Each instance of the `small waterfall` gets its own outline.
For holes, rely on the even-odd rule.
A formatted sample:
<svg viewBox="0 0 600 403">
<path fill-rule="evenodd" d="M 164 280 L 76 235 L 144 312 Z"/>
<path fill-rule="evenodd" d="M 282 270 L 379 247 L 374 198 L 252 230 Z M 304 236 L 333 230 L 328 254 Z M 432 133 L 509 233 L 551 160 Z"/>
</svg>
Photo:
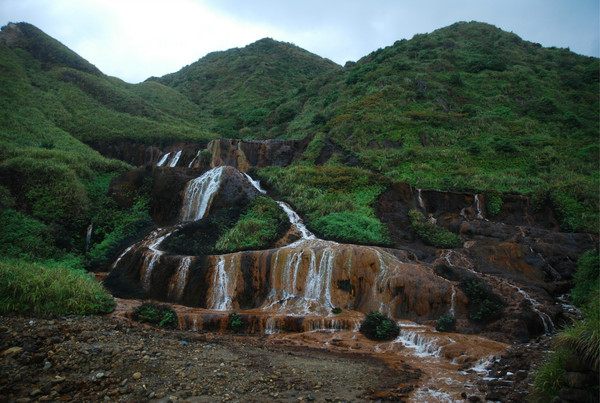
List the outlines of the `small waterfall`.
<svg viewBox="0 0 600 403">
<path fill-rule="evenodd" d="M 449 310 L 450 315 L 455 316 L 455 302 L 456 290 L 454 284 L 452 284 L 452 290 L 451 301 L 450 312 Z"/>
<path fill-rule="evenodd" d="M 179 150 L 171 160 L 168 165 L 168 167 L 176 167 L 177 164 L 181 156 L 182 152 L 182 150 Z"/>
<path fill-rule="evenodd" d="M 441 349 L 433 338 L 428 338 L 420 332 L 416 331 L 401 329 L 400 334 L 396 340 L 396 342 L 400 342 L 406 347 L 414 350 L 416 356 L 421 358 L 426 357 L 439 357 Z"/>
<path fill-rule="evenodd" d="M 85 251 L 87 253 L 91 244 L 91 239 L 93 228 L 93 223 L 90 223 L 88 227 L 87 228 L 86 238 Z"/>
<path fill-rule="evenodd" d="M 156 165 L 158 167 L 160 167 L 164 165 L 169 157 L 171 153 L 170 152 L 163 155 L 163 156 Z"/>
<path fill-rule="evenodd" d="M 267 193 L 266 190 L 262 189 L 258 180 L 255 180 L 245 172 L 242 172 L 243 174 L 248 180 L 260 193 L 265 194 Z"/>
<path fill-rule="evenodd" d="M 476 216 L 477 219 L 484 219 L 481 208 L 481 201 L 482 195 L 480 194 L 476 194 L 474 198 L 475 202 L 475 206 Z"/>
<path fill-rule="evenodd" d="M 199 157 L 202 150 L 199 150 L 194 157 L 190 162 L 188 165 L 188 168 L 192 168 L 192 167 L 194 163 L 198 158 Z"/>
<path fill-rule="evenodd" d="M 135 243 L 124 250 L 118 257 L 112 265 L 111 268 L 111 270 L 115 268 L 119 263 L 123 257 L 127 255 L 136 245 Z"/>
<path fill-rule="evenodd" d="M 175 300 L 179 300 L 183 296 L 183 292 L 187 283 L 189 275 L 189 271 L 192 260 L 192 256 L 187 256 L 182 258 L 176 272 L 172 277 L 169 283 L 168 288 L 168 296 Z"/>
<path fill-rule="evenodd" d="M 536 312 L 543 324 L 544 328 L 546 334 L 550 332 L 551 329 L 554 329 L 554 324 L 549 315 L 539 310 L 542 304 L 537 301 L 533 298 L 526 292 L 515 285 L 507 282 L 506 284 L 515 289 L 516 289 L 519 294 L 530 303 L 534 312 Z"/>
<path fill-rule="evenodd" d="M 230 310 L 232 306 L 233 295 L 237 285 L 237 274 L 235 260 L 235 255 L 229 255 L 229 264 L 227 265 L 227 258 L 224 256 L 219 256 L 217 264 L 214 269 L 212 281 L 212 286 L 210 289 L 207 304 L 208 309 L 223 311 Z"/>
<path fill-rule="evenodd" d="M 273 334 L 280 333 L 281 331 L 280 324 L 277 317 L 269 317 L 266 321 L 265 329 L 265 333 L 268 334 Z"/>
<path fill-rule="evenodd" d="M 304 224 L 302 220 L 297 213 L 290 208 L 286 203 L 279 201 L 277 203 L 286 213 L 292 225 L 301 233 L 302 239 L 298 241 L 293 244 L 294 245 L 301 241 L 309 240 L 313 240 L 317 239 L 316 236 L 309 231 Z"/>
<path fill-rule="evenodd" d="M 180 215 L 182 221 L 195 221 L 203 218 L 207 212 L 209 208 L 215 193 L 219 188 L 224 167 L 218 167 L 208 171 L 199 177 L 188 182 L 186 186 Z"/>
<path fill-rule="evenodd" d="M 158 260 L 159 260 L 163 253 L 159 251 L 155 253 L 154 252 L 146 253 L 143 266 L 140 273 L 142 278 L 142 283 L 143 287 L 147 292 L 150 288 L 151 284 L 151 275 L 155 265 Z"/>
<path fill-rule="evenodd" d="M 422 197 L 422 190 L 420 187 L 418 190 L 417 196 L 418 194 L 418 203 L 420 208 L 424 211 L 426 211 L 425 204 L 424 206 L 424 201 Z"/>
</svg>

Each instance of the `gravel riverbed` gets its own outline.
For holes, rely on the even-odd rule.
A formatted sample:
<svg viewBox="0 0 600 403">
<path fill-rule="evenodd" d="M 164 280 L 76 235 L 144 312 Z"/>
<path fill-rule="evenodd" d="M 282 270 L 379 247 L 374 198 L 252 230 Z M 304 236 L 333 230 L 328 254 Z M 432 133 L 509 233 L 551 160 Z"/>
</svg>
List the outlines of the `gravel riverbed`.
<svg viewBox="0 0 600 403">
<path fill-rule="evenodd" d="M 269 343 L 266 336 L 242 336 L 181 331 L 166 331 L 109 316 L 65 317 L 50 319 L 31 317 L 3 316 L 0 320 L 0 402 L 67 401 L 187 401 L 191 402 L 250 401 L 335 401 L 402 400 L 410 389 L 410 382 L 418 378 L 418 371 L 391 369 L 382 361 L 356 354 L 338 354 L 322 350 L 285 346 Z M 409 385 L 400 390 L 398 384 Z"/>
</svg>

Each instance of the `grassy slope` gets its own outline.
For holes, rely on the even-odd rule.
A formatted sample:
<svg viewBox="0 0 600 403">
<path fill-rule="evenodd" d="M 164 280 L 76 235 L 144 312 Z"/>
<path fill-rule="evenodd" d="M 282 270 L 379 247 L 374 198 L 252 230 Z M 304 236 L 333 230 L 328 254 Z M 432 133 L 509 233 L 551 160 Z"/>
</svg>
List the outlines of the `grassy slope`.
<svg viewBox="0 0 600 403">
<path fill-rule="evenodd" d="M 214 52 L 175 73 L 158 78 L 153 77 L 148 81 L 157 81 L 175 89 L 186 95 L 201 108 L 203 115 L 212 119 L 211 129 L 219 133 L 219 137 L 248 138 L 274 138 L 286 134 L 289 121 L 299 114 L 308 98 L 306 88 L 312 80 L 321 75 L 336 71 L 341 71 L 341 67 L 330 61 L 319 57 L 293 45 L 266 38 L 240 49 L 236 48 L 221 52 Z"/>
<path fill-rule="evenodd" d="M 310 105 L 290 126 L 296 136 L 322 131 L 330 136 L 331 140 L 359 158 L 365 166 L 395 181 L 405 181 L 421 187 L 461 190 L 516 192 L 551 198 L 562 217 L 565 230 L 597 230 L 599 205 L 598 200 L 598 60 L 574 54 L 564 49 L 546 49 L 486 24 L 476 23 L 458 23 L 430 34 L 416 36 L 410 41 L 400 41 L 389 47 L 374 52 L 354 64 L 347 65 L 343 74 L 314 85 L 320 89 Z M 316 125 L 314 117 L 321 114 L 326 124 Z M 386 142 L 403 145 L 396 148 L 383 146 Z"/>
</svg>

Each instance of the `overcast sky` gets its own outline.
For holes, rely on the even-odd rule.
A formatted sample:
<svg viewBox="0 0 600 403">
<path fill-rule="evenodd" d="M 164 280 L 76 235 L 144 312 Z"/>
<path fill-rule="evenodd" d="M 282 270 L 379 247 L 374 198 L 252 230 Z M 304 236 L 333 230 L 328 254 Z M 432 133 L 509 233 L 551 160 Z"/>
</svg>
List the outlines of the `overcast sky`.
<svg viewBox="0 0 600 403">
<path fill-rule="evenodd" d="M 177 71 L 184 66 L 194 62 L 209 52 L 244 46 L 265 37 L 293 43 L 309 51 L 342 65 L 349 60 L 355 61 L 376 49 L 391 45 L 398 39 L 410 39 L 414 34 L 430 32 L 458 21 L 477 21 L 490 23 L 504 30 L 513 32 L 526 40 L 540 43 L 544 46 L 568 47 L 579 54 L 598 57 L 600 53 L 599 0 L 0 0 L 0 23 L 3 27 L 9 22 L 29 22 L 72 49 L 107 74 L 132 83 L 140 82 L 151 76 L 159 76 Z"/>
</svg>

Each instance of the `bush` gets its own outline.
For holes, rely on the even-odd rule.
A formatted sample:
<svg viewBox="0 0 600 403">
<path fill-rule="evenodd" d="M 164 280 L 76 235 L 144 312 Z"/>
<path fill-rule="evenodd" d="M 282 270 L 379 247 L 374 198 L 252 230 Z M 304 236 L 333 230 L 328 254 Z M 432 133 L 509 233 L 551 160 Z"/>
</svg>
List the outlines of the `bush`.
<svg viewBox="0 0 600 403">
<path fill-rule="evenodd" d="M 176 328 L 178 324 L 178 320 L 177 315 L 173 309 L 167 305 L 160 305 L 148 302 L 146 302 L 134 309 L 132 317 L 136 321 L 149 323 L 160 327 L 171 328 Z"/>
<path fill-rule="evenodd" d="M 593 292 L 598 286 L 600 274 L 600 264 L 598 250 L 589 250 L 580 256 L 578 260 L 578 269 L 574 276 L 575 285 L 571 291 L 573 304 L 577 306 L 582 306 L 593 297 Z"/>
<path fill-rule="evenodd" d="M 106 313 L 111 312 L 114 308 L 114 300 L 98 282 L 83 270 L 79 269 L 81 262 L 76 259 L 60 261 L 48 261 L 44 263 L 33 263 L 8 259 L 10 260 L 0 260 L 0 313 L 4 314 L 12 312 L 43 314 L 83 314 Z"/>
<path fill-rule="evenodd" d="M 400 329 L 399 325 L 394 320 L 387 318 L 384 314 L 374 311 L 368 314 L 360 327 L 360 332 L 364 334 L 368 338 L 374 340 L 385 341 L 394 339 L 399 335 Z"/>
<path fill-rule="evenodd" d="M 460 287 L 469 299 L 469 319 L 478 322 L 490 322 L 498 319 L 501 315 L 503 308 L 503 303 L 499 296 L 492 293 L 488 286 L 484 281 L 477 278 L 472 278 L 461 281 Z"/>
<path fill-rule="evenodd" d="M 415 209 L 409 210 L 409 216 L 413 230 L 421 240 L 427 244 L 441 249 L 456 248 L 462 246 L 462 239 L 457 235 L 451 232 L 446 229 L 426 220 L 423 214 L 419 211 Z"/>
<path fill-rule="evenodd" d="M 440 317 L 436 323 L 436 330 L 443 332 L 447 332 L 454 331 L 456 328 L 456 318 L 452 315 L 445 315 Z"/>
<path fill-rule="evenodd" d="M 332 213 L 317 219 L 311 222 L 317 232 L 321 233 L 325 238 L 334 239 L 343 242 L 353 242 L 363 244 L 389 244 L 389 240 L 386 235 L 388 231 L 378 219 L 365 216 L 359 213 L 345 212 Z"/>
<path fill-rule="evenodd" d="M 221 236 L 216 245 L 216 249 L 221 253 L 226 253 L 235 251 L 267 248 L 273 244 L 288 229 L 290 224 L 286 214 L 277 203 L 267 196 L 262 196 L 252 201 L 248 209 L 240 218 L 234 226 Z"/>
<path fill-rule="evenodd" d="M 235 332 L 239 332 L 243 327 L 244 324 L 242 319 L 240 315 L 235 312 L 232 312 L 229 316 L 229 321 L 228 325 L 229 329 Z"/>
</svg>

